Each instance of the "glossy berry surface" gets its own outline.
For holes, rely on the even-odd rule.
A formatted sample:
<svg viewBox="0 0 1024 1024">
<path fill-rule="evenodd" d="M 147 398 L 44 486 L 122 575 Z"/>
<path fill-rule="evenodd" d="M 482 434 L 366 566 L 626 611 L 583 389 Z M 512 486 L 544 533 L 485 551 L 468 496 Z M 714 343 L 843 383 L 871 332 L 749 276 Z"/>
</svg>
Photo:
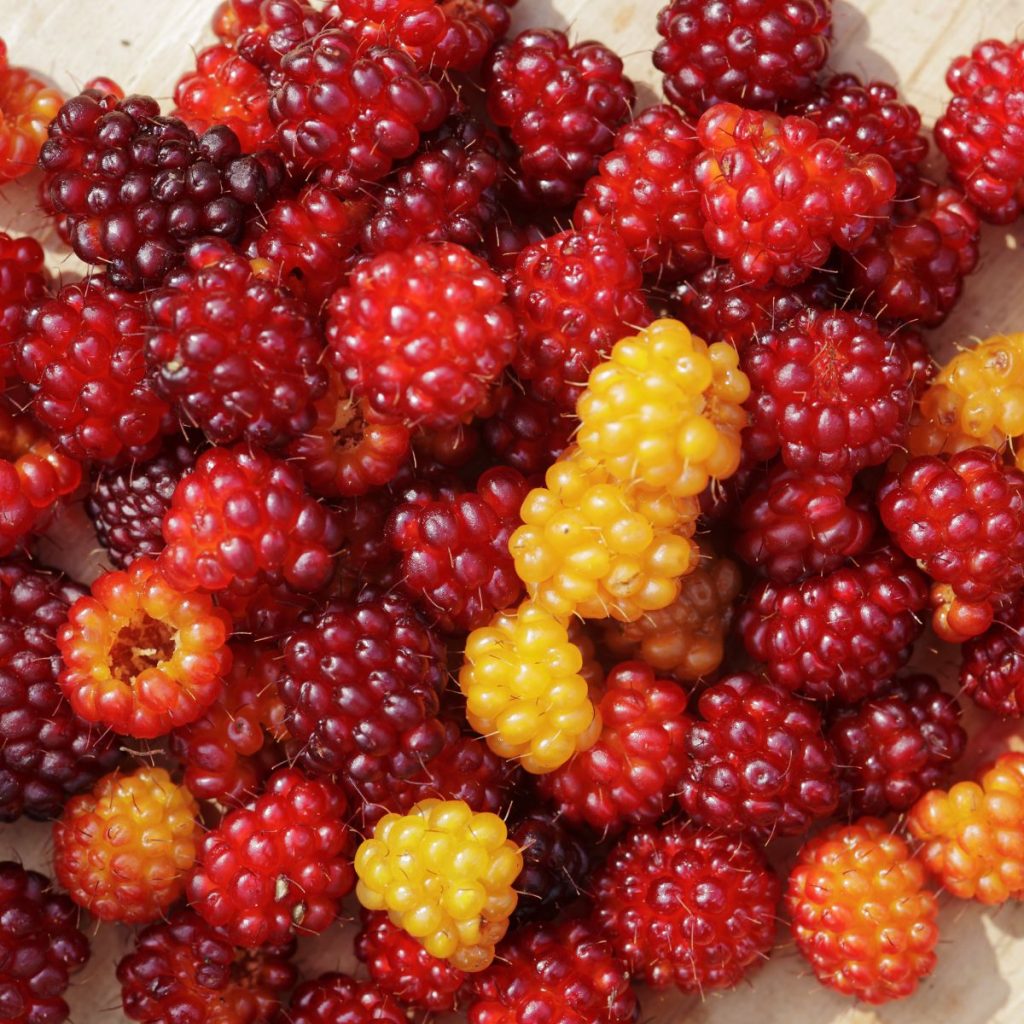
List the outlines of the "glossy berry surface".
<svg viewBox="0 0 1024 1024">
<path fill-rule="evenodd" d="M 496 463 L 508 466 L 527 477 L 543 474 L 570 446 L 576 423 L 575 417 L 561 413 L 553 403 L 540 400 L 524 392 L 522 384 L 516 378 L 510 378 L 497 389 L 493 401 L 494 410 L 481 424 L 481 432 L 486 451 L 490 453 Z"/>
<path fill-rule="evenodd" d="M 375 983 L 356 980 L 339 973 L 328 973 L 300 985 L 293 994 L 287 1012 L 289 1024 L 325 1024 L 342 1021 L 346 1024 L 406 1024 L 408 1017 L 400 1004 L 381 990 Z"/>
<path fill-rule="evenodd" d="M 1024 715 L 1024 634 L 1022 634 L 1024 607 L 1018 599 L 1002 612 L 988 630 L 963 644 L 959 678 L 962 691 L 983 709 L 1004 718 L 1014 718 Z"/>
<path fill-rule="evenodd" d="M 6 44 L 0 39 L 0 183 L 21 177 L 31 170 L 46 139 L 48 126 L 58 112 L 63 101 L 62 94 L 27 69 L 10 65 Z"/>
<path fill-rule="evenodd" d="M 49 294 L 49 278 L 44 266 L 45 256 L 42 247 L 37 240 L 28 236 L 16 237 L 0 231 L 0 376 L 6 378 L 16 372 L 16 352 L 15 343 L 23 333 L 27 312 L 45 302 Z"/>
</svg>

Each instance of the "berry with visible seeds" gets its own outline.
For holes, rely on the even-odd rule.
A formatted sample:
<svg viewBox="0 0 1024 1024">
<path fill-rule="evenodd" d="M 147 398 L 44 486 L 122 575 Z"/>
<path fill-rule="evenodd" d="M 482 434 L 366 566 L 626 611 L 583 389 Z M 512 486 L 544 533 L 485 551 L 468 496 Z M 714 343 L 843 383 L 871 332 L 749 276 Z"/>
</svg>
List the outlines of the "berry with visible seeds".
<svg viewBox="0 0 1024 1024">
<path fill-rule="evenodd" d="M 353 787 L 387 778 L 408 779 L 442 750 L 446 732 L 437 715 L 446 680 L 444 653 L 440 643 L 409 606 L 397 597 L 365 598 L 350 604 L 330 603 L 315 620 L 292 633 L 284 644 L 280 693 L 286 709 L 285 723 L 293 739 L 303 746 L 304 763 L 316 771 L 343 775 Z"/>
<path fill-rule="evenodd" d="M 683 778 L 686 767 L 684 752 L 689 721 L 686 712 L 688 693 L 673 681 L 656 678 L 652 668 L 639 662 L 625 662 L 609 672 L 597 710 L 601 723 L 600 735 L 592 746 L 575 754 L 568 762 L 540 779 L 540 790 L 569 823 L 585 823 L 600 834 L 615 832 L 631 825 L 645 824 L 659 819 L 669 808 Z"/>
<path fill-rule="evenodd" d="M 178 262 L 181 249 L 198 236 L 214 235 L 232 242 L 239 240 L 248 217 L 271 198 L 281 179 L 280 161 L 269 153 L 243 157 L 238 139 L 228 127 L 215 126 L 199 137 L 177 118 L 160 116 L 156 100 L 135 95 L 123 99 L 93 89 L 67 101 L 53 121 L 38 160 L 44 174 L 41 193 L 44 209 L 58 219 L 58 228 L 84 262 L 103 265 L 117 287 L 136 289 L 159 281 Z"/>
<path fill-rule="evenodd" d="M 519 349 L 514 364 L 517 376 L 528 384 L 532 394 L 571 415 L 593 368 L 608 357 L 615 343 L 649 324 L 653 317 L 642 288 L 641 267 L 623 241 L 611 231 L 598 228 L 590 231 L 566 231 L 529 246 L 520 253 L 509 283 L 509 302 L 519 324 Z"/>
<path fill-rule="evenodd" d="M 388 910 L 391 921 L 419 940 L 430 955 L 449 961 L 454 967 L 467 972 L 480 972 L 494 960 L 496 944 L 504 937 L 518 897 L 512 884 L 522 869 L 522 855 L 508 837 L 504 821 L 495 814 L 474 812 L 465 802 L 428 799 L 416 804 L 408 815 L 388 814 L 376 826 L 373 837 L 361 843 L 354 862 L 359 880 L 355 894 L 367 910 Z M 415 865 L 415 874 L 410 874 L 406 864 Z"/>
<path fill-rule="evenodd" d="M 603 935 L 589 922 L 570 920 L 558 925 L 534 925 L 520 931 L 501 947 L 501 957 L 475 984 L 476 999 L 470 1006 L 468 1016 L 470 1024 L 522 1024 L 535 1020 L 557 1021 L 561 1024 L 633 1024 L 640 1014 L 637 998 L 630 985 L 629 971 L 621 959 L 608 951 Z"/>
<path fill-rule="evenodd" d="M 32 410 L 39 422 L 52 431 L 63 451 L 75 458 L 112 461 L 123 455 L 146 458 L 159 446 L 159 437 L 174 428 L 167 404 L 160 398 L 147 378 L 143 347 L 147 321 L 145 304 L 137 295 L 123 291 L 101 276 L 67 286 L 29 312 L 23 334 L 17 344 L 17 369 L 32 391 Z"/>
<path fill-rule="evenodd" d="M 162 287 L 150 295 L 149 306 L 152 324 L 146 343 L 146 358 L 157 390 L 174 404 L 182 420 L 203 430 L 213 444 L 227 444 L 243 439 L 258 445 L 273 446 L 304 432 L 315 422 L 313 403 L 324 394 L 328 383 L 321 362 L 323 347 L 315 322 L 301 303 L 267 277 L 256 272 L 251 263 L 221 239 L 210 239 L 195 243 L 185 253 L 185 265 L 169 274 Z"/>
<path fill-rule="evenodd" d="M 164 769 L 143 767 L 130 775 L 110 774 L 99 780 L 92 792 L 71 798 L 53 829 L 55 874 L 72 898 L 99 920 L 143 924 L 157 919 L 184 893 L 186 873 L 192 868 L 200 835 L 197 803 L 188 790 L 175 784 Z"/>
<path fill-rule="evenodd" d="M 696 127 L 701 151 L 693 163 L 692 176 L 701 197 L 705 242 L 714 256 L 728 261 L 740 276 L 762 286 L 773 280 L 789 286 L 802 282 L 828 259 L 833 245 L 850 252 L 868 239 L 879 217 L 886 215 L 896 187 L 895 174 L 885 158 L 874 154 L 855 155 L 830 138 L 823 138 L 817 126 L 807 119 L 748 110 L 723 102 L 706 111 Z"/>
<path fill-rule="evenodd" d="M 25 328 L 26 315 L 30 309 L 40 306 L 49 297 L 49 281 L 44 262 L 45 257 L 41 245 L 32 237 L 14 237 L 0 231 L 0 380 L 15 375 L 17 352 L 15 342 L 20 340 Z"/>
<path fill-rule="evenodd" d="M 445 93 L 403 53 L 389 48 L 372 48 L 361 52 L 357 41 L 343 31 L 327 28 L 288 51 L 271 77 L 270 117 L 276 127 L 279 148 L 306 178 L 348 196 L 360 191 L 365 184 L 385 177 L 396 162 L 412 156 L 419 148 L 421 135 L 439 127 L 448 112 Z"/>
<path fill-rule="evenodd" d="M 79 910 L 66 895 L 54 891 L 49 879 L 35 871 L 28 871 L 18 864 L 9 861 L 0 863 L 0 1010 L 11 1024 L 61 1024 L 68 1019 L 70 1010 L 63 997 L 68 987 L 70 976 L 84 966 L 90 955 L 89 941 L 78 926 Z"/>
<path fill-rule="evenodd" d="M 341 535 L 337 517 L 307 494 L 298 469 L 257 450 L 238 445 L 233 449 L 215 448 L 204 453 L 177 486 L 162 527 L 166 546 L 158 558 L 162 571 L 176 585 L 218 591 L 232 586 L 247 589 L 264 583 L 283 584 L 299 592 L 316 592 L 331 578 L 333 557 L 340 544 Z"/>
<path fill-rule="evenodd" d="M 813 96 L 817 76 L 828 58 L 832 23 L 831 0 L 748 0 L 708 3 L 703 0 L 673 0 L 658 14 L 657 29 L 662 38 L 653 55 L 654 66 L 663 73 L 665 95 L 690 117 L 697 118 L 706 108 L 726 100 L 754 109 L 774 109 Z"/>
<path fill-rule="evenodd" d="M 623 239 L 648 274 L 672 279 L 698 272 L 708 264 L 710 258 L 704 238 L 700 199 L 690 168 L 700 148 L 693 131 L 674 108 L 660 104 L 647 109 L 619 131 L 614 146 L 600 162 L 598 173 L 589 179 L 574 214 L 574 222 L 580 230 L 605 225 Z"/>
<path fill-rule="evenodd" d="M 661 828 L 647 827 L 629 832 L 612 850 L 593 887 L 596 925 L 614 952 L 624 960 L 635 979 L 658 989 L 674 984 L 685 992 L 702 992 L 733 987 L 771 952 L 774 945 L 776 912 L 782 885 L 758 848 L 745 840 L 678 822 Z"/>
<path fill-rule="evenodd" d="M 943 783 L 952 765 L 963 755 L 967 737 L 959 723 L 961 711 L 956 698 L 943 692 L 930 675 L 916 674 L 899 679 L 881 693 L 856 706 L 838 709 L 827 732 L 839 761 L 843 803 L 853 815 L 880 815 L 907 810 L 927 791 Z"/>
<path fill-rule="evenodd" d="M 811 574 L 829 573 L 867 550 L 873 540 L 876 528 L 870 497 L 865 491 L 853 488 L 848 477 L 801 473 L 777 463 L 744 500 L 735 521 L 739 531 L 733 549 L 743 561 L 774 583 L 791 583 Z"/>
<path fill-rule="evenodd" d="M 408 1024 L 408 1017 L 398 1002 L 387 995 L 373 982 L 358 981 L 340 973 L 327 973 L 314 980 L 306 981 L 293 993 L 286 1017 L 289 1024 L 327 1024 L 333 1022 L 348 1024 Z"/>
<path fill-rule="evenodd" d="M 560 413 L 552 403 L 539 400 L 524 392 L 521 385 L 515 378 L 510 378 L 495 391 L 494 410 L 481 424 L 482 439 L 493 462 L 499 465 L 507 465 L 527 477 L 543 474 L 568 448 L 576 428 L 576 417 Z"/>
<path fill-rule="evenodd" d="M 998 452 L 977 446 L 945 458 L 924 456 L 911 460 L 901 472 L 891 474 L 879 489 L 877 500 L 881 518 L 896 544 L 922 567 L 938 587 L 947 586 L 951 593 L 948 599 L 932 595 L 940 603 L 933 615 L 933 625 L 942 638 L 962 640 L 983 632 L 991 623 L 994 607 L 1008 594 L 1024 585 L 1024 471 L 1004 465 Z"/>
<path fill-rule="evenodd" d="M 884 546 L 831 573 L 792 584 L 761 583 L 752 589 L 741 609 L 737 628 L 749 655 L 762 664 L 770 681 L 813 698 L 853 704 L 880 691 L 910 656 L 912 646 L 924 628 L 919 616 L 928 601 L 927 580 L 901 552 Z"/>
<path fill-rule="evenodd" d="M 235 133 L 244 152 L 253 152 L 273 144 L 276 134 L 268 116 L 269 88 L 263 72 L 229 45 L 219 44 L 204 49 L 197 54 L 195 70 L 188 72 L 179 79 L 174 90 L 175 110 L 172 115 L 181 119 L 198 135 L 216 125 L 225 125 Z"/>
<path fill-rule="evenodd" d="M 742 365 L 750 380 L 751 429 L 744 435 L 744 446 L 751 458 L 764 461 L 779 453 L 787 466 L 800 472 L 851 475 L 866 467 L 884 463 L 905 438 L 913 401 L 910 362 L 902 345 L 882 334 L 875 320 L 863 314 L 807 309 L 788 324 L 756 337 L 745 349 Z"/>
<path fill-rule="evenodd" d="M 484 262 L 456 244 L 421 242 L 399 252 L 381 254 L 356 268 L 347 286 L 336 291 L 327 310 L 327 335 L 336 367 L 355 397 L 365 397 L 379 414 L 403 418 L 411 425 L 430 427 L 452 426 L 474 414 L 486 402 L 492 386 L 516 353 L 515 319 L 505 302 L 505 288 Z"/>
<path fill-rule="evenodd" d="M 612 148 L 617 130 L 629 120 L 635 97 L 635 86 L 624 74 L 621 58 L 599 43 L 588 41 L 571 46 L 565 34 L 553 29 L 529 29 L 497 48 L 489 59 L 486 82 L 487 108 L 494 123 L 507 129 L 518 155 L 514 172 L 519 187 L 530 202 L 559 208 L 575 201 L 585 183 L 597 169 L 599 159 Z"/>
<path fill-rule="evenodd" d="M 455 1010 L 466 975 L 447 961 L 432 956 L 417 940 L 391 921 L 385 912 L 370 912 L 363 910 L 362 927 L 355 941 L 356 955 L 366 966 L 371 979 L 380 990 L 404 1005 L 434 1013 Z"/>
<path fill-rule="evenodd" d="M 685 735 L 685 771 L 680 788 L 680 803 L 695 822 L 723 832 L 747 832 L 766 840 L 777 835 L 804 834 L 816 820 L 829 817 L 838 805 L 840 795 L 835 752 L 823 734 L 821 716 L 813 704 L 749 673 L 741 673 L 717 682 L 703 692 L 696 704 L 696 716 Z"/>
<path fill-rule="evenodd" d="M 56 639 L 64 664 L 59 683 L 77 713 L 87 721 L 103 723 L 119 733 L 139 738 L 155 738 L 199 718 L 223 691 L 223 679 L 230 666 L 230 650 L 226 647 L 231 621 L 206 595 L 175 589 L 151 559 L 136 559 L 125 571 L 106 572 L 93 583 L 90 594 L 75 601 Z"/>
<path fill-rule="evenodd" d="M 391 545 L 401 553 L 402 586 L 424 614 L 446 633 L 468 632 L 486 625 L 496 613 L 515 605 L 522 594 L 522 585 L 516 574 L 508 540 L 519 523 L 519 509 L 529 489 L 525 479 L 514 470 L 496 466 L 480 476 L 475 491 L 432 501 L 421 501 L 396 507 L 387 525 Z"/>
<path fill-rule="evenodd" d="M 0 183 L 18 178 L 30 172 L 47 137 L 47 128 L 59 111 L 64 98 L 59 91 L 49 86 L 25 68 L 13 66 L 9 63 L 6 43 L 0 38 Z"/>
<path fill-rule="evenodd" d="M 980 707 L 1003 718 L 1014 718 L 1024 716 L 1024 601 L 1017 599 L 1006 609 L 1000 612 L 997 620 L 982 634 L 967 641 L 962 648 L 960 671 L 960 687 Z"/>
<path fill-rule="evenodd" d="M 355 880 L 348 852 L 349 832 L 346 826 L 346 801 L 340 788 L 327 779 L 308 779 L 295 769 L 285 768 L 271 776 L 262 795 L 245 807 L 232 811 L 200 841 L 195 868 L 186 885 L 190 907 L 232 943 L 252 949 L 265 945 L 282 945 L 298 934 L 320 934 L 338 917 L 342 898 L 350 891 Z"/>
<path fill-rule="evenodd" d="M 785 900 L 797 946 L 823 984 L 874 1005 L 910 995 L 936 965 L 935 947 L 939 939 L 936 896 L 924 888 L 924 869 L 902 838 L 893 834 L 884 823 L 874 818 L 863 818 L 851 825 L 834 825 L 805 844 L 790 875 Z"/>
<path fill-rule="evenodd" d="M 1024 893 L 1024 755 L 1012 751 L 1002 755 L 973 781 L 956 782 L 948 791 L 934 790 L 924 795 L 909 811 L 907 825 L 910 835 L 922 844 L 920 856 L 926 866 L 946 890 L 961 899 L 975 899 L 985 904 L 1000 904 L 1009 899 L 1020 899 Z"/>
</svg>

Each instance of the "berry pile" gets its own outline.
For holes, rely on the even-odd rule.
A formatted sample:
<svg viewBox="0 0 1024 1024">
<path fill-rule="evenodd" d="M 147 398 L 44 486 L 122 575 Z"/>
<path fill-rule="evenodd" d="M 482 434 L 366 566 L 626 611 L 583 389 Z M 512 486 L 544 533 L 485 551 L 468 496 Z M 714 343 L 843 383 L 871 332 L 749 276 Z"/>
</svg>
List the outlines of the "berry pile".
<svg viewBox="0 0 1024 1024">
<path fill-rule="evenodd" d="M 53 878 L 0 863 L 0 1021 L 65 1024 L 92 919 L 137 928 L 116 972 L 124 1015 L 143 1024 L 400 1024 L 454 1011 L 473 1024 L 628 1024 L 657 1017 L 648 988 L 703 995 L 745 983 L 783 940 L 824 986 L 872 1004 L 909 996 L 941 960 L 937 891 L 993 905 L 1024 897 L 1024 760 L 983 717 L 1024 721 L 1024 332 L 964 344 L 941 366 L 930 348 L 983 263 L 981 221 L 1010 224 L 1024 212 L 1024 43 L 983 42 L 952 65 L 932 163 L 920 114 L 892 84 L 829 71 L 833 0 L 669 0 L 662 11 L 635 9 L 665 100 L 651 105 L 608 45 L 540 25 L 510 34 L 512 0 L 223 0 L 212 19 L 217 41 L 183 62 L 171 110 L 98 77 L 68 99 L 0 52 L 0 183 L 38 164 L 40 206 L 88 272 L 51 277 L 39 240 L 0 235 L 0 821 L 48 821 Z M 932 674 L 937 640 L 961 645 L 953 672 Z"/>
</svg>

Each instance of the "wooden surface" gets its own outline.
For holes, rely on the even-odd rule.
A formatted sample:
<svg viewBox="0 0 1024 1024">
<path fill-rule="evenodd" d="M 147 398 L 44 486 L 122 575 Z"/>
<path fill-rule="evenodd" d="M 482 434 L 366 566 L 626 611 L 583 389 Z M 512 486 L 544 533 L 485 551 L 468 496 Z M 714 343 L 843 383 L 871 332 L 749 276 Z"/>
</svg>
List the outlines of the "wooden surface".
<svg viewBox="0 0 1024 1024">
<path fill-rule="evenodd" d="M 1024 906 L 1014 904 L 993 912 L 943 897 L 939 967 L 914 998 L 876 1010 L 835 996 L 816 983 L 789 944 L 782 944 L 769 964 L 736 991 L 702 1001 L 669 993 L 643 993 L 643 1020 L 654 1023 L 781 1024 L 953 1022 L 957 1024 L 1017 1024 L 1024 1019 Z M 7 41 L 12 62 L 33 67 L 69 93 L 96 74 L 114 78 L 129 91 L 148 92 L 168 104 L 174 81 L 192 64 L 192 50 L 209 42 L 207 25 L 216 0 L 0 0 L 0 33 Z M 947 100 L 943 74 L 951 58 L 989 36 L 1012 38 L 1024 20 L 1024 0 L 837 0 L 832 67 L 895 81 L 931 124 Z M 946 355 L 970 338 L 1024 328 L 1024 254 L 1016 252 L 1024 237 L 1024 228 L 985 230 L 980 271 L 968 282 L 965 298 L 947 324 L 930 337 L 936 353 Z M 566 26 L 575 39 L 598 38 L 626 56 L 629 73 L 640 83 L 641 105 L 655 101 L 659 81 L 649 61 L 659 0 L 519 0 L 516 23 Z M 75 1024 L 115 1024 L 122 1020 L 113 969 L 130 940 L 129 930 L 105 926 L 95 934 L 93 957 L 70 993 Z M 41 825 L 0 826 L 0 858 L 13 857 L 49 873 L 49 829 Z M 17 232 L 39 231 L 41 222 L 34 208 L 34 178 L 0 190 L 0 229 Z M 349 934 L 337 929 L 302 945 L 302 963 L 310 973 L 350 966 Z M 52 559 L 84 576 L 97 567 L 88 557 L 89 542 L 72 544 L 81 527 L 74 519 L 65 523 L 51 550 Z M 992 725 L 972 715 L 975 734 L 969 761 L 1018 743 L 1020 728 Z M 955 653 L 925 641 L 915 663 L 955 681 Z M 71 271 L 75 262 L 53 245 L 52 265 Z"/>
</svg>

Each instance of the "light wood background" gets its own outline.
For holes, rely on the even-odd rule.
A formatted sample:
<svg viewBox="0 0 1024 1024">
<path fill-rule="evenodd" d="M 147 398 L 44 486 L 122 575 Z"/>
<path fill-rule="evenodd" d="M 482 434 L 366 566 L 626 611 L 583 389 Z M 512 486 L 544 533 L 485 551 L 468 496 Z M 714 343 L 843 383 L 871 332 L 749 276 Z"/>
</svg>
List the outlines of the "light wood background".
<svg viewBox="0 0 1024 1024">
<path fill-rule="evenodd" d="M 714 1021 L 718 1024 L 825 1024 L 869 1024 L 1019 1024 L 1024 1018 L 1024 907 L 1015 904 L 992 912 L 943 897 L 939 967 L 914 998 L 876 1010 L 844 999 L 819 986 L 781 933 L 775 957 L 737 990 L 702 1001 L 672 993 L 643 993 L 643 1020 L 655 1024 Z M 70 93 L 97 74 L 112 77 L 130 91 L 151 93 L 168 106 L 174 82 L 192 63 L 192 51 L 211 41 L 207 25 L 217 0 L 0 0 L 0 36 L 6 39 L 12 62 L 32 67 Z M 943 77 L 950 59 L 986 37 L 1014 38 L 1024 20 L 1024 0 L 836 0 L 835 44 L 830 66 L 896 82 L 931 125 L 948 98 Z M 657 39 L 654 24 L 660 0 L 520 0 L 515 16 L 518 26 L 549 24 L 568 29 L 575 39 L 597 38 L 627 57 L 628 72 L 640 83 L 641 105 L 656 101 L 659 80 L 648 58 Z M 930 336 L 935 353 L 945 356 L 970 339 L 1002 331 L 1024 330 L 1024 254 L 1017 251 L 1024 238 L 1024 227 L 985 230 L 980 270 L 968 283 L 965 297 L 948 322 Z M 118 1024 L 122 1019 L 113 968 L 132 938 L 128 929 L 106 926 L 95 930 L 93 957 L 70 992 L 75 1024 Z M 54 268 L 71 274 L 76 264 L 54 242 L 35 210 L 35 178 L 0 190 L 0 230 L 44 233 Z M 28 823 L 0 827 L 0 855 L 49 872 L 49 827 Z M 74 515 L 59 525 L 47 557 L 87 579 L 100 567 Z M 301 960 L 308 973 L 351 967 L 350 930 L 337 929 L 302 945 Z M 967 765 L 1020 742 L 1021 727 L 995 724 L 971 713 L 973 737 Z M 925 640 L 914 663 L 938 672 L 955 689 L 956 652 Z"/>
</svg>

